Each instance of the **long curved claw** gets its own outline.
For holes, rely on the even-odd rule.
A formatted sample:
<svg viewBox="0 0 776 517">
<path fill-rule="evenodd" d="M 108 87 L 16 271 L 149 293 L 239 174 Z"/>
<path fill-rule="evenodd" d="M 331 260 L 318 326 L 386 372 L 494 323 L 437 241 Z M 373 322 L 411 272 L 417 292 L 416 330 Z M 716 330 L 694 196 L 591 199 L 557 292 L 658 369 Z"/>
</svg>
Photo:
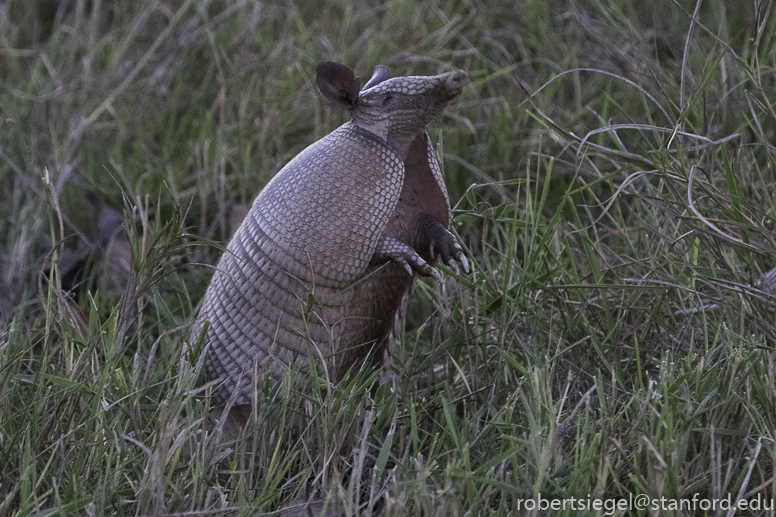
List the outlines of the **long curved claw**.
<svg viewBox="0 0 776 517">
<path fill-rule="evenodd" d="M 412 267 L 409 264 L 405 258 L 401 256 L 396 256 L 393 260 L 407 271 L 410 276 L 413 276 L 414 274 Z"/>
<path fill-rule="evenodd" d="M 389 260 L 398 264 L 412 276 L 417 273 L 423 276 L 430 276 L 441 282 L 441 276 L 439 272 L 429 264 L 410 246 L 393 238 L 386 236 L 378 246 L 373 257 L 373 261 L 382 261 Z"/>
<path fill-rule="evenodd" d="M 466 273 L 469 273 L 469 264 L 467 259 L 459 243 L 456 241 L 454 245 L 454 250 L 452 255 L 452 260 L 456 261 L 462 265 Z M 458 270 L 456 266 L 456 273 L 458 273 Z"/>
<path fill-rule="evenodd" d="M 406 258 L 414 271 L 416 271 L 423 276 L 432 276 L 438 281 L 442 281 L 441 276 L 437 269 L 436 269 L 429 264 L 413 250 Z M 401 260 L 405 260 L 404 256 Z"/>
<path fill-rule="evenodd" d="M 455 270 L 456 274 L 460 274 L 459 263 L 468 274 L 469 270 L 469 264 L 461 246 L 458 242 L 454 235 L 447 230 L 440 227 L 440 231 L 435 232 L 430 243 L 430 249 L 436 251 L 445 263 L 450 267 Z"/>
</svg>

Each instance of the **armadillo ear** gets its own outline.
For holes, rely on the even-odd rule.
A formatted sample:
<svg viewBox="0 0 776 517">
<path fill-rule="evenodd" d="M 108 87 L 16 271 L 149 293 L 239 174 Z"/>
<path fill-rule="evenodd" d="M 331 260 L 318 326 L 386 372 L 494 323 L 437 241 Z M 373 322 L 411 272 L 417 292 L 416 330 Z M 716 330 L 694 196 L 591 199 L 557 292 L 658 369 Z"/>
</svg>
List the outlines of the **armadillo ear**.
<svg viewBox="0 0 776 517">
<path fill-rule="evenodd" d="M 316 74 L 316 81 L 320 90 L 327 99 L 350 110 L 354 109 L 357 105 L 358 95 L 360 88 L 360 80 L 349 67 L 335 62 L 322 62 L 317 65 Z"/>
<path fill-rule="evenodd" d="M 372 76 L 365 86 L 364 85 L 363 90 L 366 90 L 392 77 L 392 73 L 390 69 L 386 66 L 382 65 L 377 65 L 375 68 Z"/>
</svg>

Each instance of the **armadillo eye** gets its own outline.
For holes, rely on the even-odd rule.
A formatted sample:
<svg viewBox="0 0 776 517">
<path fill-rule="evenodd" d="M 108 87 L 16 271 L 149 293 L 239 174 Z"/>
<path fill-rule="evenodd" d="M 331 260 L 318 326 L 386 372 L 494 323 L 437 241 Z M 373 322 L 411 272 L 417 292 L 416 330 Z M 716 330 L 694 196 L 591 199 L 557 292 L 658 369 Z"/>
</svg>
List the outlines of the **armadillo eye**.
<svg viewBox="0 0 776 517">
<path fill-rule="evenodd" d="M 392 102 L 394 97 L 391 95 L 387 95 L 383 100 L 383 106 L 387 106 L 388 105 Z"/>
</svg>

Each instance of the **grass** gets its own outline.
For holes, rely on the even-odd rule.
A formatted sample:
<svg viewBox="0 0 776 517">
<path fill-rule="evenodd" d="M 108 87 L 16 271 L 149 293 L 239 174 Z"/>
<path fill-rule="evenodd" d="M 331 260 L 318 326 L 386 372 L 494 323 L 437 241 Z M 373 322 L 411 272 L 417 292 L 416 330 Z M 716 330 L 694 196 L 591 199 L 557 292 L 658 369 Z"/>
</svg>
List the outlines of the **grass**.
<svg viewBox="0 0 776 517">
<path fill-rule="evenodd" d="M 578 498 L 620 500 L 639 495 L 670 500 L 776 498 L 776 381 L 774 370 L 776 327 L 776 190 L 774 134 L 776 127 L 776 16 L 771 2 L 678 1 L 630 2 L 447 1 L 422 9 L 404 0 L 362 6 L 335 0 L 313 4 L 240 1 L 144 0 L 130 3 L 76 0 L 57 11 L 54 0 L 0 2 L 0 442 L 0 515 L 278 515 L 282 506 L 312 500 L 328 505 L 329 515 L 540 515 L 525 500 Z M 280 385 L 260 384 L 255 435 L 224 445 L 209 421 L 198 350 L 184 351 L 187 332 L 235 216 L 288 159 L 344 121 L 346 115 L 326 103 L 313 86 L 316 62 L 343 61 L 364 77 L 380 62 L 403 74 L 439 73 L 453 66 L 467 69 L 471 83 L 431 132 L 441 151 L 458 233 L 473 266 L 470 275 L 447 271 L 445 286 L 419 281 L 389 363 L 382 371 L 358 370 L 328 392 L 299 390 L 299 371 L 291 371 Z M 604 510 L 551 510 L 556 515 L 648 515 L 646 509 Z M 669 507 L 661 515 L 696 515 L 704 512 Z M 126 235 L 107 224 L 123 216 Z M 253 455 L 239 454 L 253 440 Z"/>
</svg>

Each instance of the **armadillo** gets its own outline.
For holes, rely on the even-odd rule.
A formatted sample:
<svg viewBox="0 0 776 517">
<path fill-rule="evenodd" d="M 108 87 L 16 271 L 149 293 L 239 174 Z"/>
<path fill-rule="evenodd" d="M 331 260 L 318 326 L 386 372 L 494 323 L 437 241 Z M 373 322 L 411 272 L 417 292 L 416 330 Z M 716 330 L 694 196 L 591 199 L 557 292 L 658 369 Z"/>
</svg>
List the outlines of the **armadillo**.
<svg viewBox="0 0 776 517">
<path fill-rule="evenodd" d="M 337 381 L 354 365 L 384 348 L 403 298 L 410 290 L 416 275 L 440 277 L 434 265 L 438 257 L 457 270 L 459 263 L 468 272 L 468 262 L 456 238 L 449 232 L 450 204 L 434 149 L 425 128 L 463 88 L 467 74 L 458 70 L 435 76 L 392 77 L 389 69 L 379 64 L 363 89 L 353 71 L 343 64 L 325 62 L 318 64 L 316 81 L 325 98 L 350 110 L 352 119 L 310 146 L 286 164 L 260 192 L 217 265 L 192 333 L 197 338 L 208 323 L 204 336 L 207 378 L 219 381 L 211 394 L 214 405 L 225 405 L 232 395 L 234 405 L 249 404 L 253 397 L 255 372 L 266 369 L 277 379 L 292 362 L 309 363 L 311 353 L 330 380 Z"/>
</svg>

